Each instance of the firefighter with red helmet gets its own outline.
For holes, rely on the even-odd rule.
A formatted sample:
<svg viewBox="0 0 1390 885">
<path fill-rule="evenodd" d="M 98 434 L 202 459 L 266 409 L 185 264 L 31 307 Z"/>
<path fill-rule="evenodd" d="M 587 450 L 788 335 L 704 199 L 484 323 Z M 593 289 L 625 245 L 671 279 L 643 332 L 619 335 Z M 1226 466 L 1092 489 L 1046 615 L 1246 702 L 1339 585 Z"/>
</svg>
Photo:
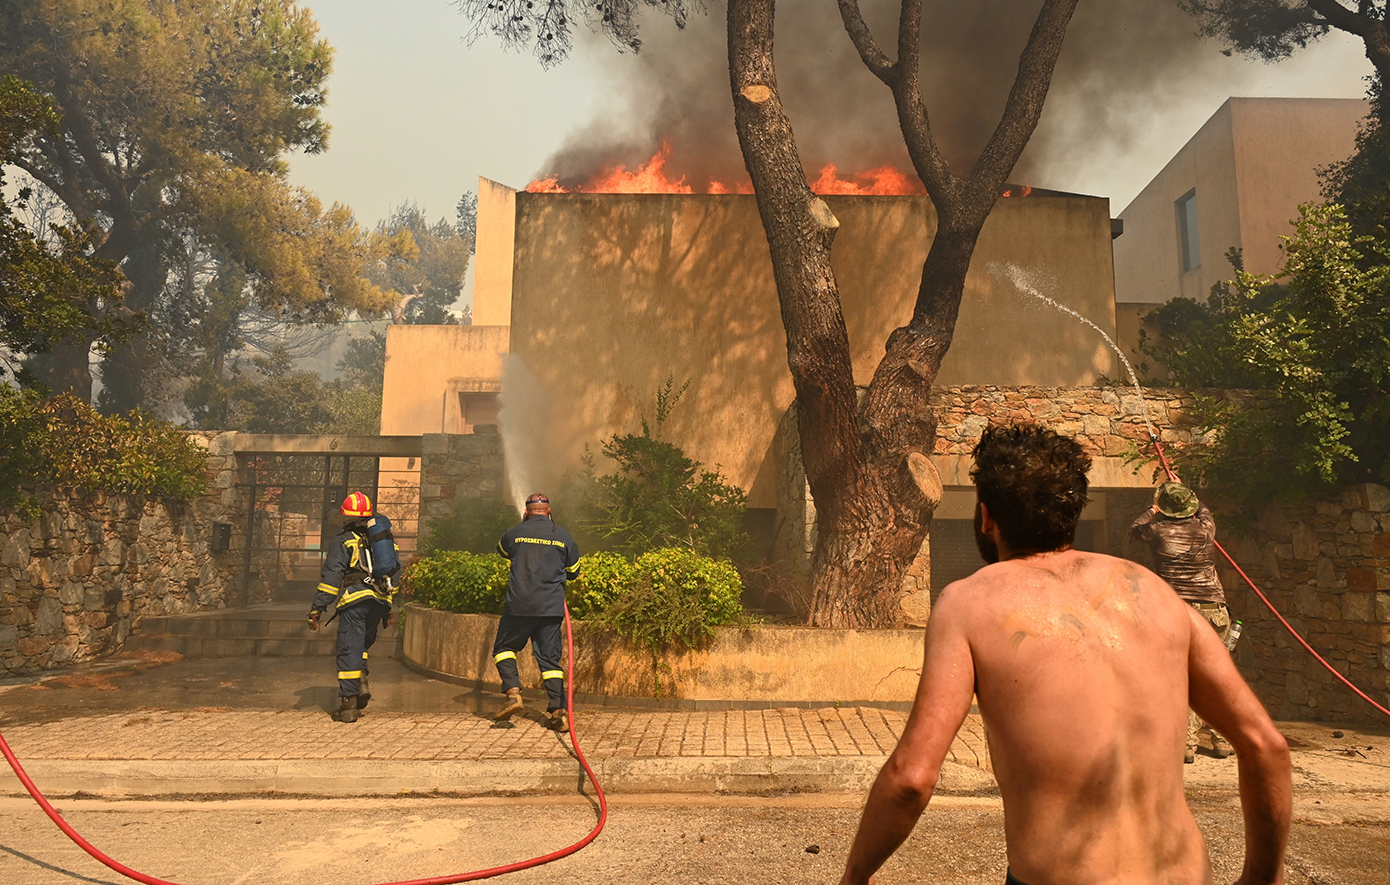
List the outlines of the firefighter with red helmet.
<svg viewBox="0 0 1390 885">
<path fill-rule="evenodd" d="M 317 590 L 308 617 L 309 628 L 317 630 L 322 613 L 336 601 L 337 639 L 336 646 L 339 694 L 339 707 L 332 717 L 339 722 L 355 722 L 371 697 L 368 680 L 368 650 L 375 641 L 379 627 L 391 625 L 393 590 L 389 580 L 374 579 L 368 539 L 368 522 L 375 515 L 368 495 L 353 491 L 343 502 L 340 512 L 345 519 L 344 528 L 328 545 Z"/>
</svg>

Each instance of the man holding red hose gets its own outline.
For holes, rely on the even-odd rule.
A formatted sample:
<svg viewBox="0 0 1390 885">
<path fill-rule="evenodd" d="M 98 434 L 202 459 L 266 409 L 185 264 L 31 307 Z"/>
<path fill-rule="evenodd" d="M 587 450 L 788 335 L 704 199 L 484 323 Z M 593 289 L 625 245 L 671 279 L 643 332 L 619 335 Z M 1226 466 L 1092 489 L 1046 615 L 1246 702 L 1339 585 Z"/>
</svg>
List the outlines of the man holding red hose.
<svg viewBox="0 0 1390 885">
<path fill-rule="evenodd" d="M 1154 504 L 1131 524 L 1131 536 L 1149 544 L 1155 557 L 1155 570 L 1178 594 L 1209 623 L 1224 644 L 1230 632 L 1231 620 L 1216 567 L 1215 521 L 1211 512 L 1188 486 L 1176 481 L 1162 483 L 1154 492 Z M 1194 763 L 1197 749 L 1202 748 L 1218 758 L 1226 758 L 1233 752 L 1228 742 L 1194 712 L 1190 711 L 1185 762 Z"/>
<path fill-rule="evenodd" d="M 530 641 L 548 697 L 547 723 L 560 734 L 569 732 L 566 691 L 562 666 L 562 642 L 566 582 L 579 576 L 579 550 L 571 535 L 553 521 L 548 496 L 533 493 L 526 499 L 524 520 L 507 531 L 498 543 L 498 552 L 510 562 L 508 592 L 494 645 L 494 659 L 506 697 L 506 703 L 492 718 L 501 722 L 524 711 L 517 655 Z"/>
</svg>

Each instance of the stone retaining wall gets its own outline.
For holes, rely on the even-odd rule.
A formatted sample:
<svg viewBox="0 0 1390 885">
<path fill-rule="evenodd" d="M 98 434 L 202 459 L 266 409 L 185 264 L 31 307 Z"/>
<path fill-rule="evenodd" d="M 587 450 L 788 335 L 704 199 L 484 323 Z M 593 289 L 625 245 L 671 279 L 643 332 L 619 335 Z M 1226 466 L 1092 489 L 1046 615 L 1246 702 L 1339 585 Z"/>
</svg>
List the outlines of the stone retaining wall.
<svg viewBox="0 0 1390 885">
<path fill-rule="evenodd" d="M 450 516 L 454 512 L 455 502 L 464 498 L 501 498 L 505 492 L 505 476 L 502 441 L 496 425 L 477 425 L 471 434 L 426 434 L 422 436 L 422 451 L 420 483 L 420 541 L 424 541 L 428 533 L 428 520 Z"/>
<path fill-rule="evenodd" d="M 1240 525 L 1228 520 L 1219 537 L 1229 538 L 1225 547 L 1281 613 L 1336 669 L 1379 703 L 1390 707 L 1390 489 L 1380 485 L 1366 484 L 1344 488 L 1339 498 L 1328 498 L 1294 506 L 1274 503 L 1265 509 L 1256 524 Z M 1281 718 L 1385 724 L 1385 717 L 1345 687 L 1297 643 L 1232 569 L 1221 569 L 1233 618 L 1244 620 L 1246 628 L 1235 653 L 1239 667 L 1274 716 Z"/>
<path fill-rule="evenodd" d="M 826 704 L 862 702 L 908 704 L 914 696 L 921 668 L 924 632 L 920 630 L 853 630 L 759 625 L 747 628 L 721 627 L 709 648 L 664 655 L 660 669 L 654 671 L 650 655 L 621 643 L 611 632 L 575 622 L 577 694 L 660 700 L 679 707 L 772 706 L 779 703 Z M 491 615 L 456 614 L 411 604 L 404 617 L 404 659 L 412 666 L 433 673 L 496 686 L 498 679 L 491 655 L 499 618 Z M 517 655 L 524 685 L 542 687 L 531 653 Z"/>
<path fill-rule="evenodd" d="M 950 386 L 934 389 L 931 402 L 939 423 L 934 453 L 938 455 L 970 455 L 990 421 L 1032 421 L 1049 427 L 1061 434 L 1077 439 L 1091 456 L 1124 457 L 1136 446 L 1142 446 L 1149 438 L 1144 419 L 1144 409 L 1163 443 L 1182 446 L 1193 442 L 1197 424 L 1191 413 L 1195 398 L 1193 391 L 1146 387 L 1143 403 L 1131 387 L 1030 387 Z"/>
<path fill-rule="evenodd" d="M 241 514 L 234 485 L 235 463 L 230 434 L 192 434 L 208 451 L 209 496 L 197 501 L 39 487 L 35 491 L 42 514 L 34 520 L 0 508 L 0 676 L 22 674 L 94 658 L 119 650 L 131 631 L 144 617 L 224 607 L 240 581 L 240 562 L 233 531 L 233 550 L 215 553 L 210 549 L 214 522 L 234 523 Z"/>
</svg>

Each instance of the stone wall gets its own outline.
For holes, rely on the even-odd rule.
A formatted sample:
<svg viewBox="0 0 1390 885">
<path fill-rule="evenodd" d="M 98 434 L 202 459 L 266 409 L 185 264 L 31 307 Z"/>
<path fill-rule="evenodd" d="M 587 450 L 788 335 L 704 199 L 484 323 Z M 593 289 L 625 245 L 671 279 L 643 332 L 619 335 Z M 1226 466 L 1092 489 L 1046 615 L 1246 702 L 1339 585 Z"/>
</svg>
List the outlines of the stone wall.
<svg viewBox="0 0 1390 885">
<path fill-rule="evenodd" d="M 502 440 L 495 425 L 477 425 L 472 434 L 423 434 L 420 482 L 420 542 L 427 537 L 429 520 L 449 516 L 453 511 L 457 500 L 465 498 L 502 498 L 506 490 Z"/>
<path fill-rule="evenodd" d="M 1148 506 L 1149 491 L 1132 492 L 1150 487 L 1154 469 L 1126 463 L 1127 457 L 1144 449 L 1150 437 L 1144 411 L 1162 441 L 1176 449 L 1194 442 L 1196 427 L 1191 413 L 1194 397 L 1190 391 L 1148 389 L 1142 402 L 1133 389 L 1113 387 L 1038 387 L 948 386 L 934 388 L 931 401 L 939 425 L 932 459 L 946 487 L 968 487 L 971 453 L 990 421 L 1034 421 L 1078 439 L 1093 458 L 1092 487 L 1107 490 L 1107 510 L 1130 507 L 1132 498 L 1145 500 L 1134 513 Z M 793 403 L 778 430 L 778 509 L 772 555 L 784 570 L 803 579 L 809 575 L 811 555 L 815 541 L 815 509 L 803 471 Z M 904 575 L 901 598 L 904 624 L 924 624 L 930 612 L 931 572 L 928 539 Z M 1116 521 L 1107 516 L 1107 526 Z"/>
<path fill-rule="evenodd" d="M 1230 553 L 1290 623 L 1337 670 L 1382 705 L 1390 707 L 1390 488 L 1366 483 L 1345 488 L 1339 496 L 1292 506 L 1278 503 L 1265 508 L 1257 522 L 1244 524 L 1228 519 L 1218 533 Z M 1233 618 L 1244 620 L 1245 630 L 1235 653 L 1241 670 L 1273 715 L 1284 718 L 1384 724 L 1384 717 L 1343 685 L 1302 648 L 1231 568 L 1221 570 Z"/>
<path fill-rule="evenodd" d="M 1150 435 L 1144 421 L 1145 410 L 1162 443 L 1180 447 L 1193 442 L 1196 425 L 1191 413 L 1195 398 L 1191 391 L 1146 387 L 1143 400 L 1130 388 L 1108 387 L 1030 387 L 954 386 L 934 389 L 931 401 L 939 422 L 934 454 L 969 456 L 990 421 L 1033 421 L 1079 441 L 1090 455 L 1119 458 L 1145 446 Z"/>
<path fill-rule="evenodd" d="M 208 449 L 209 496 L 196 501 L 40 487 L 33 490 L 42 512 L 32 520 L 3 507 L 0 517 L 0 676 L 27 673 L 99 657 L 121 649 L 127 636 L 144 617 L 227 606 L 240 579 L 239 554 L 235 548 L 225 552 L 211 551 L 212 527 L 215 522 L 236 523 L 241 515 L 236 491 L 232 434 L 193 434 L 194 439 Z"/>
</svg>

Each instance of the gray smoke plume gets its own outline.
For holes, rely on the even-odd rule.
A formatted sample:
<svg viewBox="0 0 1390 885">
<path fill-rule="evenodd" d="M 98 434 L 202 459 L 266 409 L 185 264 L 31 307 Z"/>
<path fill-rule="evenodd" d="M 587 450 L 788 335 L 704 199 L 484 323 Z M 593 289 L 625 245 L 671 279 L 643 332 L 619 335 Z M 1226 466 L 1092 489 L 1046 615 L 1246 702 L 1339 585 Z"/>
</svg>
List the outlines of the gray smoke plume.
<svg viewBox="0 0 1390 885">
<path fill-rule="evenodd" d="M 693 16 L 684 32 L 657 14 L 643 16 L 640 54 L 617 54 L 604 38 L 580 36 L 575 50 L 603 60 L 610 106 L 591 125 L 575 133 L 547 162 L 538 175 L 558 175 L 563 183 L 580 183 L 617 164 L 632 169 L 652 156 L 665 140 L 672 146 L 668 172 L 683 174 L 698 193 L 711 181 L 747 181 L 733 128 L 722 2 L 708 2 L 706 14 Z M 1196 82 L 1232 62 L 1196 36 L 1196 22 L 1177 8 L 1176 0 L 1084 0 L 1072 21 L 1040 127 L 1011 179 L 1043 186 L 1075 147 L 1124 149 L 1135 120 L 1182 100 L 1183 84 Z M 778 11 L 776 29 L 777 79 L 808 173 L 813 180 L 821 167 L 834 162 L 844 174 L 888 165 L 911 171 L 888 89 L 867 71 L 844 32 L 834 0 L 784 0 Z M 922 82 L 934 131 L 956 175 L 966 175 L 997 122 L 1042 0 L 924 0 Z M 897 2 L 865 0 L 864 13 L 883 49 L 895 56 Z M 614 120 L 626 120 L 628 129 L 614 131 Z"/>
</svg>

